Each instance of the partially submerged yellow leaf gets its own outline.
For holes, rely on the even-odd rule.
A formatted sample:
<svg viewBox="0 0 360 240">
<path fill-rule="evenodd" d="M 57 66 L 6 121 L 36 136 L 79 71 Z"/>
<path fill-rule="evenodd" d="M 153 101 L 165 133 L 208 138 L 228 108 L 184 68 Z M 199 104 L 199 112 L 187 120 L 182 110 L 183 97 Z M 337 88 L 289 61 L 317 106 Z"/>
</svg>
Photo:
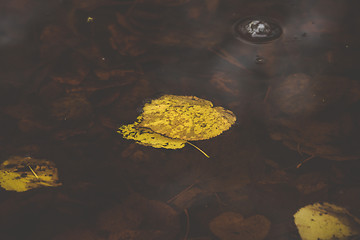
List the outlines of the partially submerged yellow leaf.
<svg viewBox="0 0 360 240">
<path fill-rule="evenodd" d="M 221 107 L 213 107 L 213 104 L 209 101 L 192 96 L 165 95 L 157 99 L 153 100 L 149 103 L 145 104 L 143 111 L 134 124 L 120 126 L 118 133 L 122 134 L 124 138 L 135 140 L 140 144 L 157 148 L 161 148 L 176 149 L 184 147 L 186 142 L 201 151 L 204 155 L 208 157 L 208 155 L 188 141 L 203 140 L 211 138 L 219 135 L 230 128 L 236 122 L 236 117 L 232 112 Z"/>
<path fill-rule="evenodd" d="M 183 148 L 186 142 L 186 141 L 179 139 L 173 139 L 154 132 L 154 131 L 151 130 L 146 128 L 139 127 L 139 122 L 135 122 L 135 123 L 127 125 L 124 125 L 120 127 L 118 132 L 122 134 L 124 138 L 129 139 L 135 140 L 139 144 L 147 146 L 151 146 L 155 148 L 159 148 L 176 149 Z"/>
<path fill-rule="evenodd" d="M 62 185 L 58 181 L 58 172 L 55 164 L 46 160 L 34 159 L 30 157 L 25 157 L 14 156 L 3 162 L 0 166 L 0 183 L 1 187 L 7 190 L 13 191 L 22 192 L 35 188 L 43 186 L 53 187 Z"/>
<path fill-rule="evenodd" d="M 155 132 L 171 138 L 183 139 L 188 141 L 195 140 L 205 140 L 219 135 L 230 128 L 235 123 L 236 119 L 235 115 L 232 112 L 221 107 L 213 107 L 213 104 L 209 101 L 192 96 L 165 95 L 149 103 L 145 104 L 142 115 L 141 115 L 143 119 L 138 126 L 149 128 Z"/>
</svg>

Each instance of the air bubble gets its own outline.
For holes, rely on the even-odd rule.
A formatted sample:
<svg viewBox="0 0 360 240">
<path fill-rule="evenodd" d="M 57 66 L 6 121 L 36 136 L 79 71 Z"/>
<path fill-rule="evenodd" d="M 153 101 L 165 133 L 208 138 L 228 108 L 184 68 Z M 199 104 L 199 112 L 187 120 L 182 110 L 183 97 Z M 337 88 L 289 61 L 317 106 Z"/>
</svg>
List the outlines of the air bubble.
<svg viewBox="0 0 360 240">
<path fill-rule="evenodd" d="M 255 63 L 258 64 L 265 64 L 266 61 L 265 60 L 263 57 L 257 56 L 255 59 Z"/>
<path fill-rule="evenodd" d="M 265 17 L 249 17 L 251 18 L 241 19 L 234 23 L 233 28 L 233 32 L 236 38 L 242 40 L 253 43 L 266 43 L 274 40 L 280 37 L 282 33 L 281 27 L 273 20 L 269 18 Z"/>
</svg>

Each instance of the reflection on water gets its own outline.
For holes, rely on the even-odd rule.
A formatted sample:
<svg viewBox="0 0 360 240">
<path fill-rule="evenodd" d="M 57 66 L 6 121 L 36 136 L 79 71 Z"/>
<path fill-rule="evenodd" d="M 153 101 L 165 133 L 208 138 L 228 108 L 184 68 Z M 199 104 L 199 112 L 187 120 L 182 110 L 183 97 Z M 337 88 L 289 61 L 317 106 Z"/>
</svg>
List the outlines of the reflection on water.
<svg viewBox="0 0 360 240">
<path fill-rule="evenodd" d="M 356 30 L 360 20 L 355 2 L 330 0 L 274 1 L 165 0 L 39 1 L 16 0 L 0 2 L 0 51 L 1 55 L 0 90 L 1 162 L 16 156 L 47 160 L 55 164 L 62 186 L 33 189 L 25 192 L 0 191 L 0 239 L 198 239 L 263 239 L 301 239 L 292 217 L 302 207 L 319 202 L 328 202 L 345 208 L 354 216 L 360 217 L 360 149 L 360 85 L 357 64 L 360 36 Z M 237 117 L 236 125 L 219 136 L 206 141 L 198 141 L 197 145 L 212 157 L 208 159 L 195 149 L 188 147 L 176 150 L 157 149 L 140 145 L 122 138 L 116 131 L 120 126 L 134 122 L 145 103 L 164 94 L 194 96 L 208 100 L 233 112 Z M 232 29 L 235 22 L 254 16 L 262 16 L 279 24 L 283 34 L 277 39 L 260 45 L 238 40 Z"/>
</svg>

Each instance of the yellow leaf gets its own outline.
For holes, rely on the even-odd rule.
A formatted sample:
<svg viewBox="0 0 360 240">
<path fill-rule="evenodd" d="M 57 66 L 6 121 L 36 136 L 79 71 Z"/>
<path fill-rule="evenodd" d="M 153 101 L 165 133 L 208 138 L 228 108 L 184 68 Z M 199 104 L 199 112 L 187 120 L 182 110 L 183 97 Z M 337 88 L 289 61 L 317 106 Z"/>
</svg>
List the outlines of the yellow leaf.
<svg viewBox="0 0 360 240">
<path fill-rule="evenodd" d="M 120 127 L 118 133 L 122 134 L 124 138 L 129 139 L 135 140 L 139 144 L 147 146 L 151 146 L 155 148 L 159 148 L 176 149 L 183 148 L 186 142 L 186 141 L 179 139 L 174 139 L 164 136 L 161 135 L 149 129 L 145 128 L 139 127 L 139 122 L 135 122 L 135 123 L 127 125 L 124 125 Z"/>
<path fill-rule="evenodd" d="M 172 138 L 187 140 L 205 140 L 217 136 L 231 127 L 231 125 L 235 123 L 236 119 L 235 115 L 232 112 L 221 107 L 213 107 L 213 104 L 209 101 L 195 97 L 189 96 L 164 95 L 160 98 L 154 100 L 150 103 L 144 105 L 142 116 L 143 120 L 141 121 L 139 126 L 149 128 L 155 132 L 166 136 Z"/>
<path fill-rule="evenodd" d="M 144 105 L 143 112 L 138 118 L 136 122 L 132 124 L 121 126 L 118 131 L 124 138 L 134 140 L 143 145 L 151 146 L 157 148 L 161 148 L 176 149 L 184 147 L 185 143 L 192 145 L 208 157 L 204 152 L 188 141 L 203 140 L 217 136 L 231 127 L 236 122 L 236 117 L 232 112 L 221 107 L 213 107 L 213 104 L 209 101 L 192 96 L 165 95 L 157 99 L 153 100 L 149 103 Z"/>
<path fill-rule="evenodd" d="M 29 157 L 25 157 L 14 156 L 3 162 L 0 166 L 0 184 L 4 189 L 12 191 L 23 192 L 35 188 L 43 186 L 53 187 L 62 185 L 58 182 L 58 174 L 57 169 L 53 163 L 45 160 L 35 159 Z"/>
<path fill-rule="evenodd" d="M 320 239 L 325 240 L 342 239 L 340 240 L 350 239 L 351 236 L 360 236 L 360 219 L 357 218 L 350 213 L 344 208 L 336 205 L 324 202 L 325 203 L 316 203 L 312 205 L 308 205 L 300 209 L 294 216 L 294 221 L 298 229 L 301 239 L 306 240 L 316 240 Z"/>
</svg>

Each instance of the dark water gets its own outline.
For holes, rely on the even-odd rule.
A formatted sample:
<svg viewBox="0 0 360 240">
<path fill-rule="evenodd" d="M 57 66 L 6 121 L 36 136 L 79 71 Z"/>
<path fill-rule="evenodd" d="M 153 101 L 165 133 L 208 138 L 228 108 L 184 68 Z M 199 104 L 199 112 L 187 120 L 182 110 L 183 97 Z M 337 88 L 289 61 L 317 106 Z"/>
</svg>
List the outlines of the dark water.
<svg viewBox="0 0 360 240">
<path fill-rule="evenodd" d="M 41 188 L 19 193 L 0 189 L 0 239 L 198 239 L 219 239 L 210 230 L 209 223 L 217 216 L 225 212 L 236 212 L 247 218 L 257 215 L 265 216 L 272 225 L 264 239 L 300 239 L 292 216 L 300 207 L 318 202 L 329 202 L 346 208 L 354 215 L 360 218 L 360 84 L 358 71 L 360 42 L 358 5 L 355 1 L 317 0 L 266 1 L 168 0 L 44 1 L 0 1 L 0 129 L 0 161 L 16 156 L 46 159 L 56 164 L 62 186 L 54 188 Z M 164 94 L 187 95 L 203 98 L 233 111 L 238 119 L 234 127 L 215 138 L 195 143 L 210 155 L 210 160 L 190 146 L 177 150 L 158 149 L 142 146 L 121 137 L 116 131 L 119 126 L 135 121 L 144 103 Z M 261 44 L 240 40 L 233 31 L 233 23 L 252 16 L 262 16 L 273 20 L 283 29 L 280 38 Z"/>
</svg>

